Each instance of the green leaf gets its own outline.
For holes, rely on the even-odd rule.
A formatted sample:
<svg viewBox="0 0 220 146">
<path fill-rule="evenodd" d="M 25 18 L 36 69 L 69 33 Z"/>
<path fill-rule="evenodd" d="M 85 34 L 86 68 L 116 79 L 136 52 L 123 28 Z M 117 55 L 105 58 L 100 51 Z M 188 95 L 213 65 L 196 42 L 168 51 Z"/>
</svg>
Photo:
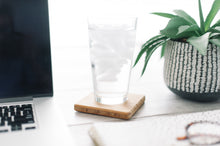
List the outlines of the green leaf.
<svg viewBox="0 0 220 146">
<path fill-rule="evenodd" d="M 146 53 L 145 62 L 142 72 L 141 77 L 143 75 L 145 71 L 149 60 L 152 55 L 156 49 L 168 41 L 170 39 L 168 39 L 161 41 L 161 42 L 151 46 L 150 49 L 148 49 Z"/>
<path fill-rule="evenodd" d="M 209 38 L 213 39 L 219 37 L 220 37 L 220 33 L 211 33 L 209 37 Z"/>
<path fill-rule="evenodd" d="M 168 24 L 165 29 L 164 29 L 160 31 L 161 33 L 162 34 L 172 39 L 189 38 L 187 37 L 194 36 L 200 36 L 200 29 L 197 24 L 191 25 L 191 24 L 181 17 L 175 17 L 171 19 L 168 23 Z"/>
<path fill-rule="evenodd" d="M 219 48 L 220 46 L 220 38 L 215 38 L 217 39 L 210 39 L 210 42 L 218 46 Z"/>
<path fill-rule="evenodd" d="M 218 27 L 215 27 L 215 30 L 220 31 L 220 26 L 216 26 Z"/>
<path fill-rule="evenodd" d="M 205 25 L 205 31 L 207 31 L 209 29 L 212 22 L 214 18 L 220 9 L 220 0 L 215 0 L 209 13 L 207 17 L 206 16 Z"/>
<path fill-rule="evenodd" d="M 184 19 L 180 17 L 172 17 L 174 18 L 170 18 L 172 19 L 170 20 L 165 28 L 166 29 L 161 30 L 160 33 L 170 38 L 175 39 L 177 38 L 176 35 L 178 32 L 179 27 L 181 26 L 190 25 L 189 22 L 188 22 Z"/>
<path fill-rule="evenodd" d="M 166 44 L 165 42 L 162 46 L 161 51 L 161 59 L 163 57 L 165 53 Z"/>
<path fill-rule="evenodd" d="M 220 33 L 220 27 L 214 27 L 216 28 L 211 28 L 210 27 L 209 32 L 216 33 Z"/>
<path fill-rule="evenodd" d="M 138 55 L 134 64 L 133 67 L 137 64 L 142 56 L 152 45 L 156 44 L 161 41 L 165 39 L 167 39 L 167 37 L 163 35 L 158 35 L 150 39 L 144 44 L 142 46 L 141 50 Z"/>
<path fill-rule="evenodd" d="M 197 24 L 195 20 L 189 15 L 184 11 L 182 10 L 174 10 L 175 13 L 180 17 L 184 19 L 191 24 Z"/>
<path fill-rule="evenodd" d="M 187 30 L 190 26 L 188 25 L 182 25 L 184 26 L 180 26 L 178 29 L 177 35 L 178 34 L 179 34 Z"/>
<path fill-rule="evenodd" d="M 178 29 L 178 30 L 177 34 L 176 34 L 178 38 L 181 37 L 185 37 L 197 35 L 196 32 L 200 31 L 199 30 L 198 26 L 195 24 L 190 26 L 188 25 L 180 26 Z"/>
<path fill-rule="evenodd" d="M 210 28 L 213 28 L 217 26 L 220 26 L 220 20 L 219 20 Z"/>
<path fill-rule="evenodd" d="M 207 47 L 208 45 L 210 32 L 208 32 L 203 35 L 199 37 L 194 37 L 194 36 L 189 38 L 188 40 L 187 38 L 187 42 L 188 42 L 196 48 L 202 55 L 206 55 L 207 51 Z"/>
<path fill-rule="evenodd" d="M 167 18 L 171 18 L 175 17 L 175 15 L 167 13 L 155 12 L 153 13 L 151 14 L 153 14 Z"/>
<path fill-rule="evenodd" d="M 200 21 L 200 25 L 202 33 L 203 35 L 205 32 L 205 24 L 202 10 L 201 1 L 202 0 L 198 0 L 199 4 L 199 11 Z"/>
</svg>

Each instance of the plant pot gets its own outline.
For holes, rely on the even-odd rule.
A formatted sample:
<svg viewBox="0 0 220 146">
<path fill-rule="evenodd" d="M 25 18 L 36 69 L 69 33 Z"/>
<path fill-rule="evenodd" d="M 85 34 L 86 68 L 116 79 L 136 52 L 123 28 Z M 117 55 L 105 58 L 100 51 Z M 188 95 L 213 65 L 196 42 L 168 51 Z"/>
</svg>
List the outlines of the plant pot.
<svg viewBox="0 0 220 146">
<path fill-rule="evenodd" d="M 166 84 L 170 90 L 181 97 L 196 101 L 215 101 L 220 99 L 220 48 L 213 44 L 209 44 L 208 47 L 207 55 L 203 56 L 191 45 L 189 43 L 173 41 L 168 41 L 166 47 L 165 52 L 164 75 L 164 79 Z"/>
</svg>

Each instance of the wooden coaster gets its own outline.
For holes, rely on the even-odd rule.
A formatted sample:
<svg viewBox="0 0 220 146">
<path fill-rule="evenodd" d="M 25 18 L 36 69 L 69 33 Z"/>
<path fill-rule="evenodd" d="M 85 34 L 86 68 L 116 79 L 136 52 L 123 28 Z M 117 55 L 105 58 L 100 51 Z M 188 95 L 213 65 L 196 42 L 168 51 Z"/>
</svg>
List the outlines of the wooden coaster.
<svg viewBox="0 0 220 146">
<path fill-rule="evenodd" d="M 95 114 L 99 115 L 106 116 L 123 119 L 130 119 L 140 107 L 144 104 L 145 99 L 145 95 L 128 94 L 128 99 L 125 103 L 121 104 L 113 105 L 109 105 L 101 104 L 95 101 L 94 96 L 93 94 L 89 94 L 91 95 L 87 96 L 74 105 L 74 109 L 77 111 L 86 113 Z"/>
</svg>

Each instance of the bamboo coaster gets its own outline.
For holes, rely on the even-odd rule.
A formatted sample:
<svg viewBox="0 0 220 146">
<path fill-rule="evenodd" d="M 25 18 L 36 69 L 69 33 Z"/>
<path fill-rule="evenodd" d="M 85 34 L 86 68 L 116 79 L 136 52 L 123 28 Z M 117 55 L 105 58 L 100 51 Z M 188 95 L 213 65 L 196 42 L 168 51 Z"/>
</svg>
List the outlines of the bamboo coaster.
<svg viewBox="0 0 220 146">
<path fill-rule="evenodd" d="M 121 104 L 113 105 L 109 105 L 101 104 L 95 101 L 94 99 L 94 95 L 92 94 L 91 94 L 87 96 L 74 105 L 74 109 L 77 111 L 87 113 L 94 114 L 111 117 L 123 119 L 130 119 L 140 107 L 144 104 L 145 99 L 145 95 L 128 94 L 128 99 L 125 103 Z"/>
</svg>

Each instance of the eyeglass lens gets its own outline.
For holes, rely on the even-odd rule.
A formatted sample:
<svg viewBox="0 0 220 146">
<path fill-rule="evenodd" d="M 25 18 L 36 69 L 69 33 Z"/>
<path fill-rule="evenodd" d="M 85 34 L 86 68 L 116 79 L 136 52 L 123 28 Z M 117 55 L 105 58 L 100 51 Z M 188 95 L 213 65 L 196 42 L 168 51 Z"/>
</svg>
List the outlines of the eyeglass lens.
<svg viewBox="0 0 220 146">
<path fill-rule="evenodd" d="M 190 125 L 187 129 L 187 133 L 186 133 L 188 138 L 192 144 L 206 145 L 220 143 L 220 125 L 216 123 L 210 122 L 198 122 Z"/>
</svg>

